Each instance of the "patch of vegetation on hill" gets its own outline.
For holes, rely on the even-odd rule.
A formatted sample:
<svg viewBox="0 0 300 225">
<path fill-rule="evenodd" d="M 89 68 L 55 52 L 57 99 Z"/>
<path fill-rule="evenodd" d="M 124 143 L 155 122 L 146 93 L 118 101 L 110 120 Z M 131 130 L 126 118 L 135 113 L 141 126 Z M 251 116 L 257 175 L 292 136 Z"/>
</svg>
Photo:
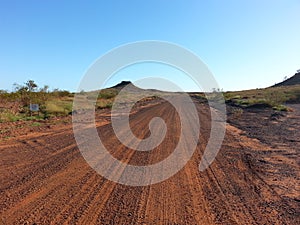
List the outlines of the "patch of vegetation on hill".
<svg viewBox="0 0 300 225">
<path fill-rule="evenodd" d="M 243 91 L 225 92 L 224 95 L 227 103 L 241 107 L 269 107 L 279 111 L 287 111 L 288 109 L 284 104 L 291 103 L 300 103 L 300 85 L 295 85 L 291 86 L 287 86 L 273 87 L 262 89 L 256 89 Z"/>
</svg>

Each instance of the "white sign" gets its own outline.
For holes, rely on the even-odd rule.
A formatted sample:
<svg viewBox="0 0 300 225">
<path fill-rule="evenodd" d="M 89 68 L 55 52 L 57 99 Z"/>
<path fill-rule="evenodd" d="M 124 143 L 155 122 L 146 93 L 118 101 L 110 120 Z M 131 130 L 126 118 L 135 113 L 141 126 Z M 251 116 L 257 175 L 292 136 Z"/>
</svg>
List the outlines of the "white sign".
<svg viewBox="0 0 300 225">
<path fill-rule="evenodd" d="M 37 104 L 30 104 L 30 111 L 34 111 L 35 112 L 39 111 L 39 105 Z"/>
</svg>

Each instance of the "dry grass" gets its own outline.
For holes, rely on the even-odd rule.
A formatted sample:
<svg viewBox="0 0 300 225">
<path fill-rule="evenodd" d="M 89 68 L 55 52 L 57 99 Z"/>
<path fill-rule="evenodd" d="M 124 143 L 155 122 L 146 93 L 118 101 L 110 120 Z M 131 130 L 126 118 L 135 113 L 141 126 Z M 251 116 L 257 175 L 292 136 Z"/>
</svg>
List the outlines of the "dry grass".
<svg viewBox="0 0 300 225">
<path fill-rule="evenodd" d="M 289 109 L 283 104 L 290 103 L 300 103 L 300 85 L 295 85 L 293 86 L 278 87 L 274 87 L 263 89 L 257 89 L 242 91 L 228 92 L 224 93 L 225 98 L 227 101 L 231 101 L 238 105 L 243 107 L 247 107 L 255 105 L 265 105 L 273 108 L 279 111 L 285 111 Z"/>
</svg>

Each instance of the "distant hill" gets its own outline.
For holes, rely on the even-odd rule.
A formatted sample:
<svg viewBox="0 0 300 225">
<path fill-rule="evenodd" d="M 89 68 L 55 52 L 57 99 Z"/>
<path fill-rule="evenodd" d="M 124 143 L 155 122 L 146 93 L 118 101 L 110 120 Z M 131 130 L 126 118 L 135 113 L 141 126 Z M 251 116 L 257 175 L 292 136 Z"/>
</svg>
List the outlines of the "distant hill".
<svg viewBox="0 0 300 225">
<path fill-rule="evenodd" d="M 273 86 L 272 87 L 288 86 L 300 84 L 300 71 L 298 71 L 295 75 L 291 77 L 280 83 L 276 84 Z"/>
<path fill-rule="evenodd" d="M 149 91 L 156 92 L 165 92 L 160 90 L 154 89 L 143 89 L 134 85 L 131 81 L 123 81 L 118 84 L 109 88 L 109 89 L 113 89 L 119 91 L 123 89 L 125 87 L 127 87 L 127 91 L 132 92 L 142 92 L 140 91 L 146 92 L 144 91 L 149 92 Z"/>
<path fill-rule="evenodd" d="M 128 81 L 123 81 L 121 82 L 116 85 L 111 87 L 111 88 L 120 89 L 121 89 L 130 84 L 132 84 L 132 82 Z"/>
<path fill-rule="evenodd" d="M 125 87 L 127 87 L 127 90 L 131 92 L 135 92 L 143 90 L 135 86 L 132 82 L 128 81 L 122 81 L 122 82 L 114 86 L 113 86 L 110 88 L 108 89 L 115 89 L 119 91 L 123 89 Z"/>
</svg>

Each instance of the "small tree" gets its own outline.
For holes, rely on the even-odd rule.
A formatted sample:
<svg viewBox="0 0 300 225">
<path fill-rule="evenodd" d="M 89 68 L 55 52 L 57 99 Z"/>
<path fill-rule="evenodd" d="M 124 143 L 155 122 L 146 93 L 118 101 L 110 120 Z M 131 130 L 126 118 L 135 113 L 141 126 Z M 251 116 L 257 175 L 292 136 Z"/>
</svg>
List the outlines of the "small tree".
<svg viewBox="0 0 300 225">
<path fill-rule="evenodd" d="M 25 84 L 25 88 L 26 86 L 29 92 L 34 92 L 38 86 L 37 85 L 33 80 L 28 80 Z"/>
<path fill-rule="evenodd" d="M 23 107 L 28 107 L 33 97 L 37 97 L 32 93 L 37 89 L 38 85 L 32 80 L 28 80 L 28 81 L 23 84 L 25 85 L 20 85 L 16 83 L 14 83 L 15 90 L 16 92 L 19 96 L 19 98 Z"/>
</svg>

